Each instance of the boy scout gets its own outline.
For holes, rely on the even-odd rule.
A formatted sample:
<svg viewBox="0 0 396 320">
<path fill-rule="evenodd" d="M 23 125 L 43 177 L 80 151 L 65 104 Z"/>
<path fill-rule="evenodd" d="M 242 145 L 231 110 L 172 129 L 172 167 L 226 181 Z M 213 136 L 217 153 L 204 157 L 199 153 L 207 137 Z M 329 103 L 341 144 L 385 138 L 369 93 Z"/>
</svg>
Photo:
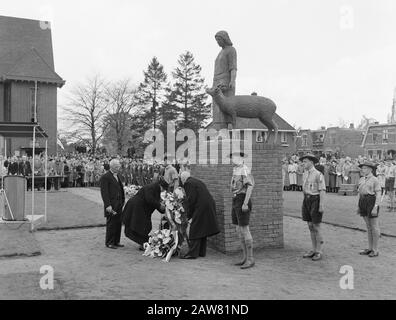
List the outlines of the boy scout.
<svg viewBox="0 0 396 320">
<path fill-rule="evenodd" d="M 362 169 L 363 176 L 360 180 L 358 189 L 359 193 L 358 214 L 363 217 L 367 226 L 368 242 L 368 248 L 360 252 L 361 255 L 367 255 L 372 258 L 379 256 L 378 247 L 378 243 L 380 236 L 380 230 L 378 220 L 379 206 L 381 198 L 381 187 L 378 179 L 373 174 L 376 170 L 376 165 L 371 162 L 367 161 L 358 166 Z"/>
<path fill-rule="evenodd" d="M 322 252 L 323 238 L 321 232 L 321 224 L 324 210 L 323 209 L 324 198 L 326 190 L 325 180 L 323 174 L 318 171 L 315 166 L 319 161 L 313 154 L 308 154 L 299 159 L 303 162 L 305 171 L 303 177 L 303 188 L 304 198 L 302 208 L 302 215 L 303 221 L 307 221 L 310 232 L 312 244 L 312 251 L 304 254 L 303 258 L 310 258 L 314 261 L 318 261 L 322 259 Z"/>
<path fill-rule="evenodd" d="M 253 267 L 255 263 L 253 255 L 253 239 L 249 227 L 250 214 L 252 209 L 251 197 L 254 185 L 254 180 L 249 168 L 244 163 L 243 159 L 246 155 L 243 152 L 230 154 L 234 167 L 233 170 L 233 174 L 231 182 L 231 192 L 233 193 L 232 210 L 232 222 L 235 226 L 240 240 L 243 253 L 243 259 L 234 265 L 239 266 L 242 269 L 247 269 Z"/>
</svg>

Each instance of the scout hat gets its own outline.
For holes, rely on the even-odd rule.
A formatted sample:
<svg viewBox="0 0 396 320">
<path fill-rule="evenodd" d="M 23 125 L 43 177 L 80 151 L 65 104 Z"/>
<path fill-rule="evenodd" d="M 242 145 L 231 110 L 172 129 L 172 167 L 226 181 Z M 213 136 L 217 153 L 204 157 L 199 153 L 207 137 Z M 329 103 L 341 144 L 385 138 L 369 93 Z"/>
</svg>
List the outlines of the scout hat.
<svg viewBox="0 0 396 320">
<path fill-rule="evenodd" d="M 303 161 L 304 159 L 308 159 L 312 161 L 315 164 L 319 162 L 319 160 L 312 154 L 309 153 L 300 158 L 300 161 Z"/>
<path fill-rule="evenodd" d="M 376 164 L 370 161 L 364 161 L 363 163 L 358 166 L 361 168 L 364 166 L 369 167 L 373 169 L 373 171 L 376 170 L 377 166 Z"/>
</svg>

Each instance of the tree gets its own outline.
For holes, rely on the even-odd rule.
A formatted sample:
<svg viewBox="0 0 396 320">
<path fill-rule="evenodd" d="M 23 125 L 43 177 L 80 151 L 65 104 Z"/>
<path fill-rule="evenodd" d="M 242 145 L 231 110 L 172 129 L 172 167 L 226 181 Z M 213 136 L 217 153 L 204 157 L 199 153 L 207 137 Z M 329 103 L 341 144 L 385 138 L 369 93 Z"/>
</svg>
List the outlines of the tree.
<svg viewBox="0 0 396 320">
<path fill-rule="evenodd" d="M 105 92 L 106 84 L 103 78 L 99 74 L 85 80 L 85 83 L 78 84 L 71 92 L 68 105 L 62 109 L 66 112 L 65 120 L 70 122 L 74 130 L 70 130 L 77 139 L 86 142 L 94 155 L 105 130 L 105 128 L 103 121 L 106 111 L 107 104 L 105 97 Z"/>
<path fill-rule="evenodd" d="M 179 112 L 178 108 L 176 104 L 176 94 L 174 90 L 173 92 L 172 86 L 169 82 L 165 89 L 164 101 L 161 104 L 161 105 L 158 110 L 159 122 L 158 120 L 159 126 L 159 128 L 165 135 L 167 131 L 167 122 L 170 121 L 174 121 L 176 122 L 179 117 Z"/>
<path fill-rule="evenodd" d="M 201 66 L 196 63 L 193 55 L 188 51 L 178 57 L 178 65 L 172 73 L 174 80 L 174 101 L 182 117 L 179 123 L 179 127 L 184 128 L 189 128 L 196 130 L 204 126 L 204 121 L 209 118 L 211 109 L 209 104 L 206 103 L 207 99 L 207 95 L 205 91 L 204 79 L 201 75 Z"/>
<path fill-rule="evenodd" d="M 139 86 L 137 92 L 137 96 L 139 105 L 146 107 L 142 115 L 142 119 L 152 120 L 151 121 L 155 129 L 157 125 L 158 114 L 157 109 L 162 100 L 163 94 L 163 87 L 166 82 L 167 78 L 163 65 L 161 65 L 156 57 L 153 57 L 146 71 L 144 71 L 144 80 Z"/>
<path fill-rule="evenodd" d="M 123 153 L 129 139 L 132 114 L 133 109 L 136 108 L 135 91 L 133 90 L 129 79 L 122 80 L 110 85 L 106 89 L 106 99 L 108 102 L 108 107 L 106 111 L 105 123 L 107 128 L 107 140 L 111 137 L 113 138 L 116 144 L 116 153 L 119 154 Z"/>
<path fill-rule="evenodd" d="M 369 118 L 364 115 L 363 115 L 361 120 L 357 128 L 359 130 L 363 130 L 363 131 L 367 130 L 368 126 L 369 126 L 377 122 L 377 120 L 373 118 Z"/>
</svg>

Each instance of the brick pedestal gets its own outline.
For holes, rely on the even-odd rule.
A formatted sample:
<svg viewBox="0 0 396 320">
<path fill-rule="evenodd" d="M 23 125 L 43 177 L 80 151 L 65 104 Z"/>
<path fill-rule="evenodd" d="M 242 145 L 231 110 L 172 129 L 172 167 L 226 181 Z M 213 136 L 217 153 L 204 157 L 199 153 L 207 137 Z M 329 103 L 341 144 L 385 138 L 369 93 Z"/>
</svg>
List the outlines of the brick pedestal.
<svg viewBox="0 0 396 320">
<path fill-rule="evenodd" d="M 258 143 L 253 140 L 252 149 L 252 172 L 255 182 L 255 187 L 252 196 L 253 209 L 251 214 L 250 227 L 254 241 L 254 248 L 282 248 L 284 243 L 283 240 L 283 209 L 282 186 L 281 157 L 281 147 L 268 144 Z M 219 160 L 218 164 L 197 164 L 192 166 L 192 175 L 205 183 L 214 198 L 216 203 L 217 216 L 221 233 L 218 235 L 209 239 L 209 246 L 225 253 L 229 253 L 240 251 L 240 243 L 237 235 L 231 217 L 232 195 L 230 191 L 230 184 L 232 173 L 232 164 L 222 164 L 221 157 L 222 153 L 220 141 L 219 148 Z M 213 156 L 208 153 L 208 159 Z"/>
</svg>

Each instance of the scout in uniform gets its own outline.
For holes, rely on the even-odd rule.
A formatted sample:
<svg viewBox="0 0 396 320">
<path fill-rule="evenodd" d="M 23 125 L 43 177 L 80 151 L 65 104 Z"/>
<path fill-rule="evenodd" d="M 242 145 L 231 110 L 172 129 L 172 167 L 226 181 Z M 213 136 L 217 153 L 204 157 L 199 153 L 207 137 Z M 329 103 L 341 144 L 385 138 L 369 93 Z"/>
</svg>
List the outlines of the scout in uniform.
<svg viewBox="0 0 396 320">
<path fill-rule="evenodd" d="M 318 261 L 322 259 L 322 251 L 323 239 L 320 225 L 322 221 L 323 213 L 323 204 L 326 191 L 326 187 L 323 174 L 316 169 L 315 166 L 319 161 L 313 154 L 308 154 L 299 159 L 304 163 L 303 188 L 304 198 L 302 208 L 302 215 L 303 221 L 307 221 L 310 232 L 313 250 L 303 255 L 304 258 L 310 258 L 314 261 Z"/>
<path fill-rule="evenodd" d="M 379 206 L 381 198 L 381 188 L 379 180 L 373 174 L 376 170 L 376 165 L 371 162 L 367 161 L 358 166 L 362 169 L 363 178 L 360 178 L 358 192 L 359 190 L 358 214 L 362 216 L 367 226 L 368 242 L 368 248 L 360 252 L 361 255 L 367 255 L 370 257 L 376 257 L 379 255 L 378 248 L 378 241 L 380 237 L 380 230 L 378 220 Z"/>
<path fill-rule="evenodd" d="M 233 174 L 231 182 L 231 190 L 233 194 L 232 207 L 232 222 L 235 226 L 240 240 L 243 253 L 243 259 L 234 265 L 242 267 L 240 269 L 247 269 L 253 267 L 255 263 L 253 255 L 253 239 L 249 227 L 250 214 L 252 209 L 251 197 L 254 185 L 254 180 L 249 168 L 244 163 L 243 159 L 246 155 L 242 152 L 236 153 L 229 154 L 234 166 L 233 170 Z"/>
</svg>

